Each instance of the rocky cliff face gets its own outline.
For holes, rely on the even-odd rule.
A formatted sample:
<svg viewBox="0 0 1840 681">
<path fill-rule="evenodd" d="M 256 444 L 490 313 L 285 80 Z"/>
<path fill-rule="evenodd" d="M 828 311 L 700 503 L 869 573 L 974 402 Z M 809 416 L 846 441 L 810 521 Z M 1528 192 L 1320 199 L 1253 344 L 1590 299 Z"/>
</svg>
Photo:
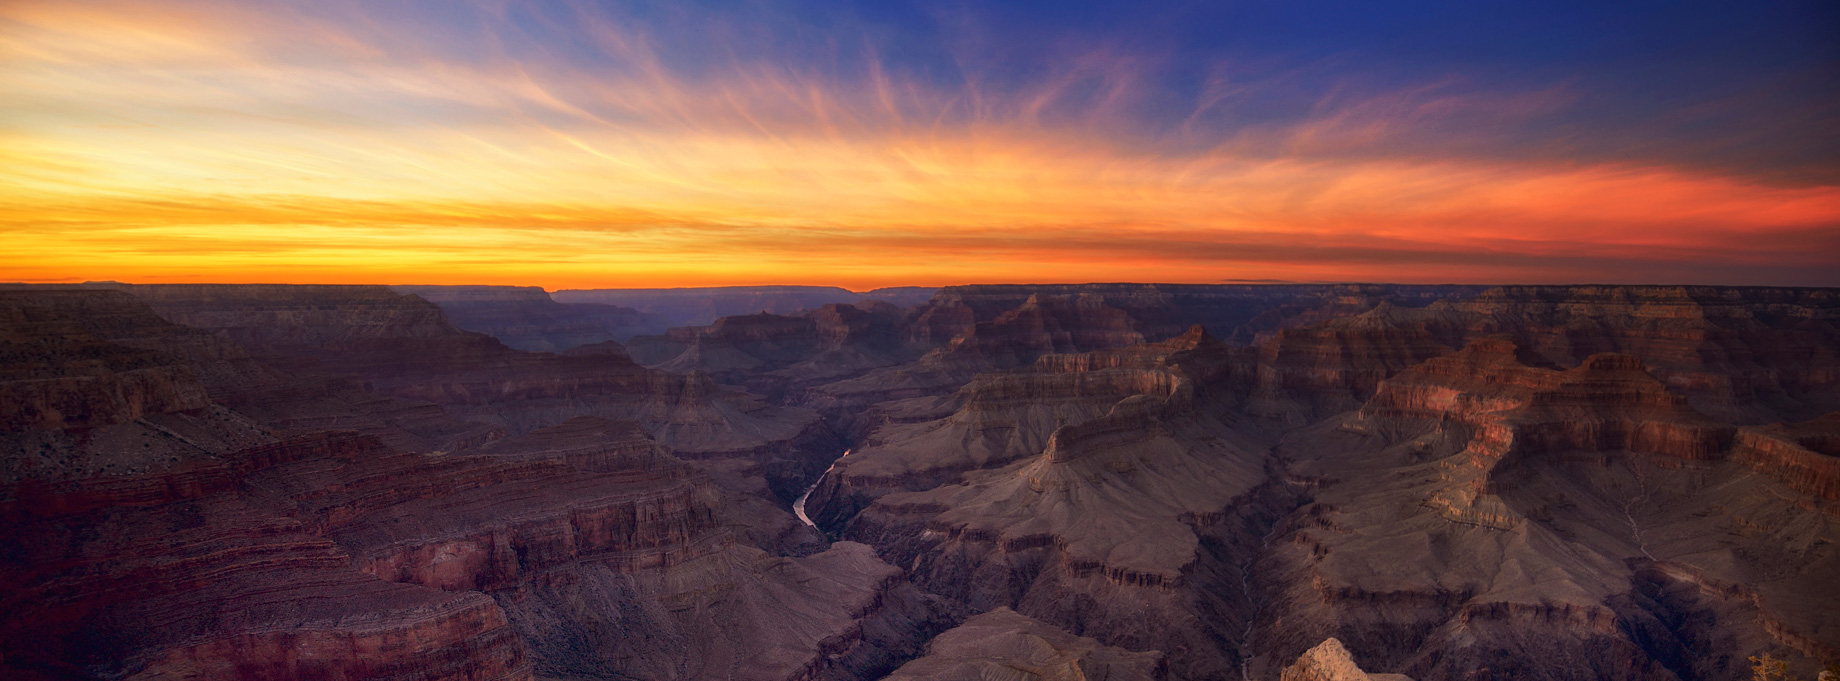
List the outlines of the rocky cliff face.
<svg viewBox="0 0 1840 681">
<path fill-rule="evenodd" d="M 72 678 L 278 678 L 531 679 L 526 649 L 491 598 L 384 581 L 352 569 L 350 555 L 316 528 L 242 493 L 241 482 L 272 467 L 370 451 L 375 441 L 319 437 L 281 442 L 188 462 L 151 475 L 86 478 L 48 486 L 26 484 L 0 510 L 19 543 L 0 569 L 10 586 L 0 637 L 6 668 Z"/>
<path fill-rule="evenodd" d="M 1498 674 L 1555 673 L 1555 665 L 1574 671 L 1556 678 L 1724 678 L 1740 671 L 1732 662 L 1685 653 L 1716 638 L 1805 649 L 1812 632 L 1833 630 L 1832 615 L 1807 608 L 1792 593 L 1840 598 L 1814 576 L 1837 558 L 1826 550 L 1784 553 L 1784 545 L 1822 545 L 1831 531 L 1798 490 L 1749 472 L 1732 454 L 1735 428 L 1702 415 L 1631 355 L 1599 354 L 1566 371 L 1525 366 L 1515 357 L 1525 354 L 1508 338 L 1488 338 L 1448 357 L 1433 359 L 1386 381 L 1359 414 L 1306 430 L 1286 441 L 1292 474 L 1317 482 L 1312 501 L 1284 524 L 1261 576 L 1273 588 L 1282 623 L 1266 630 L 1266 646 L 1281 657 L 1331 633 L 1363 658 L 1423 678 L 1454 678 L 1484 664 Z M 1655 596 L 1699 579 L 1711 583 L 1768 568 L 1774 578 L 1748 580 L 1755 590 L 1703 600 Z M 1745 609 L 1754 615 L 1683 617 Z M 1736 513 L 1742 523 L 1709 519 L 1720 513 Z M 1749 529 L 1766 516 L 1771 530 Z"/>
<path fill-rule="evenodd" d="M 965 681 L 1007 677 L 1023 681 L 1083 681 L 1094 678 L 1121 681 L 1150 681 L 1167 676 L 1158 652 L 1136 652 L 1102 645 L 1090 638 L 1078 637 L 1007 608 L 999 608 L 973 617 L 954 629 L 939 635 L 929 644 L 925 656 L 908 663 L 886 678 L 892 681 Z"/>
<path fill-rule="evenodd" d="M 1814 504 L 1833 512 L 1840 497 L 1840 413 L 1833 413 L 1809 422 L 1744 428 L 1739 430 L 1732 448 L 1732 458 L 1751 469 L 1776 480 L 1812 498 Z"/>
<path fill-rule="evenodd" d="M 812 493 L 813 516 L 909 565 L 921 586 L 978 608 L 1010 605 L 1114 645 L 1170 651 L 1174 669 L 1203 676 L 1243 664 L 1256 673 L 1334 634 L 1383 667 L 1441 679 L 1487 666 L 1530 673 L 1562 663 L 1583 678 L 1720 678 L 1737 668 L 1684 653 L 1718 639 L 1826 655 L 1830 617 L 1779 595 L 1806 588 L 1832 557 L 1824 548 L 1789 559 L 1777 543 L 1823 548 L 1829 539 L 1787 539 L 1796 531 L 1825 536 L 1826 422 L 1739 428 L 1729 422 L 1818 410 L 1836 395 L 1825 377 L 1834 342 L 1827 292 L 1730 289 L 1508 288 L 1462 295 L 1349 288 L 1267 307 L 1270 314 L 1239 327 L 1260 342 L 1255 352 L 1222 351 L 1201 411 L 1221 425 L 1185 432 L 1165 419 L 1109 420 L 1105 398 L 1169 396 L 1144 376 L 1101 378 L 1099 368 L 1128 366 L 1117 353 L 1047 354 L 1030 369 L 982 373 L 947 397 L 930 397 L 918 375 L 955 349 L 978 349 L 967 357 L 1028 357 L 1073 337 L 1036 323 L 1018 334 L 982 333 L 1044 302 L 943 293 L 914 318 L 913 338 L 952 335 L 953 344 L 921 362 L 856 380 L 893 386 L 863 418 L 877 425 Z M 1170 432 L 1181 445 L 1152 458 L 1196 481 L 1212 478 L 1180 463 L 1206 449 L 1204 436 L 1250 443 L 1282 436 L 1278 460 L 1296 462 L 1269 477 L 1256 470 L 1239 474 L 1267 515 L 1223 516 L 1236 531 L 1161 538 L 1143 513 L 1182 497 L 1167 489 L 1128 492 L 1145 474 L 1128 465 L 1128 484 L 1095 470 L 1071 477 L 1047 473 L 1083 457 L 1051 455 L 1046 433 L 1076 435 L 1090 429 L 1141 454 Z M 1115 581 L 1180 590 L 1195 582 L 1232 598 L 1155 601 L 1153 620 L 1214 637 L 1208 647 L 1104 629 L 1111 597 L 1084 590 L 1078 615 L 1049 605 L 1077 591 L 1055 583 L 1055 563 L 1087 565 Z M 1088 539 L 1109 518 L 1121 518 L 1150 545 L 1192 558 L 1172 570 L 1134 569 L 1064 555 L 1082 544 L 1047 528 L 1077 526 Z M 1083 314 L 1101 345 L 1105 329 L 1140 329 L 1148 304 L 1105 322 L 1108 310 Z M 1698 521 L 1743 506 L 1743 523 L 1782 523 L 1777 533 Z M 1097 516 L 1057 525 L 1055 508 L 1093 509 Z M 1657 596 L 1687 587 L 1725 595 L 1699 600 Z M 1053 507 L 1018 502 L 1055 488 L 1065 496 Z M 1684 623 L 1713 613 L 1728 619 L 1713 627 Z M 1772 581 L 1736 576 L 1768 564 Z M 1155 557 L 1157 551 L 1140 547 L 1106 556 Z M 1315 500 L 1289 511 L 1299 489 Z M 1228 623 L 1250 618 L 1244 639 Z M 1764 587 L 1732 592 L 1739 581 Z"/>
<path fill-rule="evenodd" d="M 666 326 L 660 317 L 629 308 L 597 303 L 557 303 L 542 288 L 507 286 L 392 286 L 391 291 L 420 297 L 440 307 L 449 321 L 459 328 L 492 336 L 512 348 L 525 351 L 558 352 L 580 346 L 611 341 L 622 341 L 636 335 L 658 332 Z"/>
<path fill-rule="evenodd" d="M 881 301 L 870 301 L 861 305 L 829 304 L 793 317 L 766 313 L 725 317 L 708 326 L 672 329 L 664 335 L 637 337 L 630 342 L 635 359 L 655 368 L 679 373 L 704 372 L 720 381 L 747 386 L 752 391 L 776 396 L 860 375 L 870 370 L 893 365 L 919 354 L 901 343 L 900 332 L 903 321 L 902 309 Z"/>
<path fill-rule="evenodd" d="M 1502 287 L 1468 300 L 1430 306 L 1420 315 L 1426 327 L 1450 329 L 1454 321 L 1466 328 L 1466 338 L 1504 332 L 1516 339 L 1530 363 L 1569 367 L 1596 353 L 1613 352 L 1639 356 L 1660 380 L 1687 397 L 1696 409 L 1730 423 L 1754 423 L 1815 416 L 1835 409 L 1835 387 L 1840 375 L 1840 295 L 1829 289 L 1785 289 L 1718 287 Z"/>
<path fill-rule="evenodd" d="M 1023 367 L 1045 354 L 1079 352 L 1128 346 L 1147 340 L 1124 309 L 1111 305 L 1103 296 L 1087 294 L 1062 296 L 1033 293 L 986 321 L 980 321 L 978 309 L 991 310 L 996 303 L 957 291 L 939 295 L 917 311 L 909 326 L 909 343 L 919 347 L 933 346 L 946 336 L 950 340 L 910 364 L 886 368 L 814 388 L 807 396 L 807 403 L 822 410 L 839 412 L 893 399 L 936 396 L 953 392 L 981 373 Z"/>
<path fill-rule="evenodd" d="M 1279 677 L 1281 681 L 1410 681 L 1409 677 L 1396 674 L 1366 674 L 1356 663 L 1338 639 L 1330 638 L 1301 655 L 1296 662 L 1284 669 Z"/>
<path fill-rule="evenodd" d="M 386 580 L 454 592 L 481 592 L 491 595 L 530 648 L 537 670 L 556 674 L 611 673 L 647 678 L 791 678 L 832 668 L 856 671 L 875 667 L 908 643 L 864 635 L 864 628 L 924 627 L 932 615 L 922 598 L 864 548 L 840 545 L 806 558 L 778 558 L 736 541 L 725 512 L 726 496 L 699 471 L 664 452 L 632 424 L 579 420 L 493 445 L 476 456 L 432 457 L 376 451 L 332 461 L 312 460 L 275 467 L 246 482 L 349 551 L 355 568 Z M 772 625 L 774 610 L 802 613 L 794 625 Z M 647 639 L 599 635 L 608 630 L 647 632 Z"/>
<path fill-rule="evenodd" d="M 1257 539 L 1248 533 L 1260 519 L 1240 511 L 1274 493 L 1265 483 L 1264 446 L 1239 435 L 1210 415 L 1221 403 L 1206 387 L 1229 378 L 1230 352 L 1197 327 L 1178 339 L 1124 350 L 1043 357 L 1031 370 L 981 378 L 959 394 L 960 408 L 941 421 L 883 427 L 875 438 L 914 438 L 899 444 L 873 445 L 840 461 L 819 490 L 834 491 L 822 511 L 832 518 L 839 498 L 875 499 L 847 523 L 843 535 L 874 544 L 889 561 L 910 566 L 911 578 L 923 588 L 980 609 L 1006 606 L 1113 646 L 1164 651 L 1174 676 L 1206 679 L 1232 673 L 1236 655 L 1218 642 L 1235 638 L 1249 607 L 1238 587 L 1236 566 L 1218 561 L 1217 550 Z M 902 472 L 880 478 L 870 476 L 891 467 Z M 893 491 L 899 484 L 922 491 Z"/>
<path fill-rule="evenodd" d="M 780 493 L 789 496 L 841 449 L 813 411 L 774 405 L 716 386 L 707 376 L 674 374 L 643 368 L 618 352 L 527 353 L 510 349 L 491 337 L 455 329 L 433 303 L 378 287 L 352 286 L 128 286 L 128 290 L 169 320 L 205 330 L 245 346 L 259 359 L 300 372 L 331 373 L 394 399 L 437 405 L 443 413 L 459 419 L 494 424 L 502 433 L 519 434 L 581 416 L 635 419 L 656 439 L 682 456 L 697 458 L 741 457 L 757 461 Z M 475 445 L 490 437 L 454 442 L 452 449 Z"/>
<path fill-rule="evenodd" d="M 209 404 L 208 395 L 191 368 L 180 359 L 152 350 L 132 348 L 104 341 L 88 331 L 73 315 L 119 315 L 138 306 L 124 296 L 88 296 L 81 292 L 60 292 L 48 295 L 0 293 L 0 359 L 6 371 L 0 378 L 0 426 L 12 430 L 96 427 L 133 421 L 149 414 L 201 409 Z M 89 303 L 77 310 L 75 303 Z"/>
<path fill-rule="evenodd" d="M 694 468 L 670 457 L 633 425 L 580 421 L 496 444 L 482 454 L 434 456 L 393 451 L 365 436 L 320 434 L 208 457 L 153 474 L 21 484 L 0 501 L 0 513 L 21 541 L 0 568 L 11 588 L 0 643 L 7 668 L 78 677 L 529 679 L 533 668 L 548 673 L 617 673 L 648 678 L 851 678 L 891 668 L 944 622 L 937 608 L 861 545 L 840 544 L 805 558 L 777 558 L 734 540 L 723 494 Z M 604 637 L 605 631 L 646 631 L 650 638 Z"/>
<path fill-rule="evenodd" d="M 32 287 L 13 291 L 10 297 L 45 313 L 55 315 L 97 340 L 118 348 L 117 352 L 139 351 L 168 359 L 162 360 L 196 377 L 208 398 L 279 433 L 307 433 L 330 428 L 355 430 L 380 437 L 393 445 L 420 451 L 449 450 L 477 444 L 503 434 L 489 425 L 455 420 L 436 404 L 384 395 L 367 389 L 363 383 L 297 366 L 285 371 L 276 364 L 299 364 L 285 357 L 257 358 L 247 348 L 220 335 L 164 320 L 140 299 L 124 295 L 114 286 L 98 290 L 87 287 Z"/>
<path fill-rule="evenodd" d="M 1380 285 L 1280 286 L 1120 284 L 948 287 L 909 314 L 903 332 L 910 348 L 939 348 L 918 361 L 811 388 L 803 402 L 829 414 L 848 414 L 887 400 L 947 394 L 979 373 L 1025 366 L 1043 354 L 1085 352 L 1171 338 L 1198 324 L 1223 337 L 1242 339 L 1264 338 L 1266 334 L 1372 310 L 1383 305 L 1426 306 L 1433 302 L 1473 297 L 1482 288 Z M 1354 393 L 1372 389 L 1374 381 L 1417 360 L 1455 349 L 1411 338 L 1414 346 L 1383 366 L 1323 367 L 1342 375 L 1324 376 L 1319 367 L 1292 365 L 1334 363 L 1341 353 L 1332 347 L 1310 350 L 1295 342 L 1269 351 L 1266 406 L 1258 410 L 1266 419 L 1297 425 L 1314 407 L 1312 390 L 1329 387 Z M 1366 396 L 1316 399 L 1346 410 Z M 1378 339 L 1374 344 L 1401 344 L 1400 339 Z M 1294 394 L 1284 392 L 1286 385 L 1301 388 Z M 875 424 L 855 423 L 857 429 Z"/>
<path fill-rule="evenodd" d="M 114 477 L 166 470 L 196 459 L 267 441 L 269 430 L 212 402 L 200 371 L 181 357 L 161 350 L 204 335 L 167 323 L 129 296 L 113 292 L 55 290 L 0 292 L 0 466 L 0 479 L 8 483 L 61 481 L 105 476 Z M 99 338 L 97 334 L 128 336 L 143 342 L 138 347 Z"/>
<path fill-rule="evenodd" d="M 633 344 L 665 369 L 642 367 L 616 342 L 531 354 L 456 327 L 438 305 L 379 287 L 13 287 L 1 292 L 0 521 L 17 538 L 0 551 L 0 673 L 56 678 L 727 678 L 804 679 L 1013 677 L 1384 678 L 1361 667 L 1431 680 L 1500 678 L 1708 680 L 1745 677 L 1745 656 L 1770 651 L 1803 675 L 1840 655 L 1835 518 L 1840 448 L 1834 294 L 1829 290 L 1684 287 L 1086 286 L 956 286 L 910 312 L 872 302 L 730 317 Z M 429 291 L 430 296 L 517 298 L 530 290 Z M 832 536 L 799 522 L 788 507 L 817 478 L 799 507 Z"/>
<path fill-rule="evenodd" d="M 1174 395 L 1179 384 L 1193 383 L 1169 363 L 1171 354 L 1184 353 L 1183 359 L 1214 378 L 1230 351 L 1196 326 L 1189 334 L 1163 343 L 1098 353 L 1044 356 L 1030 369 L 982 374 L 950 396 L 903 400 L 883 405 L 874 415 L 886 423 L 871 433 L 849 456 L 839 460 L 811 496 L 808 507 L 820 522 L 836 527 L 875 498 L 893 491 L 920 491 L 955 481 L 966 471 L 999 467 L 1041 453 L 1057 428 L 1098 418 L 1128 396 L 1145 395 L 1161 398 Z"/>
</svg>

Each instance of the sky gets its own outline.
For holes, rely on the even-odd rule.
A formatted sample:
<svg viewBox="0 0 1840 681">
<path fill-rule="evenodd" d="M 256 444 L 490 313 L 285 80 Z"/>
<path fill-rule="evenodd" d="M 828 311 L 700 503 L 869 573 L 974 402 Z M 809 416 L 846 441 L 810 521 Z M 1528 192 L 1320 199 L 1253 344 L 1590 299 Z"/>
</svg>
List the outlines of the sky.
<svg viewBox="0 0 1840 681">
<path fill-rule="evenodd" d="M 1840 286 L 1840 5 L 1830 2 L 1539 2 L 1041 2 L 318 0 L 311 2 L 0 0 L 0 281 L 60 281 L 507 284 L 565 288 L 804 284 L 852 287 L 981 283 L 1323 281 L 1502 283 L 1629 283 Z"/>
</svg>

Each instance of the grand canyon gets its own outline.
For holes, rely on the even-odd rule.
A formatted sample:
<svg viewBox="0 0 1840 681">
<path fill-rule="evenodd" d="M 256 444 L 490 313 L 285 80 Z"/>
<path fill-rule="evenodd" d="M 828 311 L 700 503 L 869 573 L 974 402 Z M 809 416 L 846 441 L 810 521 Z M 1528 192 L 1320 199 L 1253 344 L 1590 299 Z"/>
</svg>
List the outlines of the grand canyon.
<svg viewBox="0 0 1840 681">
<path fill-rule="evenodd" d="M 1840 3 L 1833 0 L 1504 2 L 1463 0 L 0 0 L 0 681 L 1840 681 Z"/>
<path fill-rule="evenodd" d="M 1810 680 L 1840 657 L 1840 290 L 1789 287 L 1308 285 L 972 285 L 819 298 L 795 289 L 545 291 L 527 287 L 88 284 L 0 288 L 4 618 L 0 616 L 0 675 L 21 679 L 1390 679 L 1742 679 L 1763 654 Z"/>
</svg>

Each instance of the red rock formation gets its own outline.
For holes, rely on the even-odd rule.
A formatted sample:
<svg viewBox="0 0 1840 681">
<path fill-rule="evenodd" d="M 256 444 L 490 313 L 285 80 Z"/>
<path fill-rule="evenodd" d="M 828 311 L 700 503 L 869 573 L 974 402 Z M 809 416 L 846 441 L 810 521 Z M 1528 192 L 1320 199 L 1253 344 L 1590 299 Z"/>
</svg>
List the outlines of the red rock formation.
<svg viewBox="0 0 1840 681">
<path fill-rule="evenodd" d="M 1497 337 L 1479 340 L 1459 353 L 1427 361 L 1384 382 L 1358 416 L 1306 430 L 1285 448 L 1300 460 L 1291 470 L 1324 486 L 1278 541 L 1264 578 L 1278 586 L 1283 625 L 1267 634 L 1267 645 L 1282 655 L 1332 633 L 1362 655 L 1426 678 L 1443 678 L 1483 664 L 1502 672 L 1548 670 L 1559 659 L 1580 678 L 1671 678 L 1675 674 L 1726 674 L 1734 671 L 1646 645 L 1661 638 L 1798 641 L 1831 627 L 1832 616 L 1793 605 L 1786 593 L 1831 593 L 1831 586 L 1812 586 L 1829 555 L 1761 559 L 1763 547 L 1810 530 L 1810 519 L 1761 478 L 1747 479 L 1728 458 L 1735 429 L 1699 414 L 1630 355 L 1598 354 L 1565 371 L 1525 366 L 1514 340 Z M 1671 629 L 1655 622 L 1684 620 L 1679 607 L 1628 594 L 1641 579 L 1629 566 L 1664 560 L 1690 562 L 1724 574 L 1764 559 L 1781 571 L 1763 591 L 1777 595 L 1748 601 L 1755 619 L 1720 619 L 1716 633 L 1705 628 Z M 1771 518 L 1784 528 L 1776 535 L 1705 521 L 1720 507 Z M 1625 633 L 1643 626 L 1654 632 L 1632 641 Z"/>
<path fill-rule="evenodd" d="M 1400 322 L 1399 316 L 1410 313 L 1386 304 L 1353 317 L 1335 319 L 1321 324 L 1280 330 L 1260 346 L 1258 365 L 1258 400 L 1252 405 L 1253 411 L 1264 419 L 1294 427 L 1323 416 L 1356 408 L 1388 377 L 1425 360 L 1449 353 L 1453 349 L 1435 333 Z"/>
<path fill-rule="evenodd" d="M 892 681 L 950 680 L 1000 678 L 1016 678 L 1031 681 L 1085 681 L 1092 678 L 1122 681 L 1151 681 L 1167 675 L 1160 651 L 1136 652 L 1102 645 L 1090 638 L 1078 637 L 1005 607 L 975 616 L 956 628 L 939 635 L 928 645 L 927 655 L 906 664 L 886 678 Z"/>
<path fill-rule="evenodd" d="M 1821 500 L 1821 506 L 1830 510 L 1840 508 L 1832 502 L 1840 501 L 1840 413 L 1834 413 L 1806 423 L 1741 428 L 1738 432 L 1732 451 L 1733 458 L 1751 469 L 1775 479 L 1796 490 Z"/>
<path fill-rule="evenodd" d="M 21 491 L 0 510 L 21 548 L 0 575 L 12 587 L 0 605 L 9 615 L 0 625 L 0 646 L 10 667 L 84 678 L 137 674 L 152 677 L 271 678 L 531 679 L 525 649 L 494 602 L 478 594 L 453 594 L 380 580 L 351 569 L 351 556 L 308 526 L 242 493 L 241 482 L 270 468 L 373 450 L 375 440 L 320 437 L 254 448 L 156 476 L 76 480 L 47 489 Z"/>
<path fill-rule="evenodd" d="M 722 521 L 724 497 L 699 473 L 650 444 L 636 427 L 582 420 L 489 447 L 480 455 L 433 456 L 391 451 L 372 438 L 328 434 L 249 449 L 159 476 L 81 481 L 17 491 L 0 509 L 30 548 L 3 576 L 18 589 L 3 603 L 13 615 L 0 630 L 0 645 L 8 664 L 54 673 L 112 674 L 111 670 L 256 678 L 528 678 L 532 660 L 542 669 L 616 671 L 666 679 L 726 676 L 707 665 L 748 663 L 763 678 L 791 678 L 816 670 L 876 668 L 922 635 L 903 628 L 935 626 L 931 609 L 864 546 L 844 546 L 796 560 L 773 558 L 736 542 Z M 695 642 L 688 648 L 653 648 L 636 639 L 607 640 L 585 654 L 574 641 L 634 601 L 644 606 L 644 630 Z M 790 608 L 804 614 L 798 627 L 766 626 L 772 610 Z M 540 614 L 567 603 L 589 608 L 558 622 Z M 687 620 L 666 613 L 686 602 L 709 614 Z"/>
<path fill-rule="evenodd" d="M 179 676 L 458 678 L 572 677 L 834 679 L 874 677 L 899 665 L 953 613 L 1012 606 L 1036 621 L 993 630 L 975 623 L 936 642 L 931 658 L 959 668 L 1001 658 L 1042 675 L 1115 648 L 1162 652 L 1177 677 L 1265 677 L 1332 635 L 1365 664 L 1430 678 L 1678 679 L 1738 677 L 1745 654 L 1770 650 L 1803 671 L 1836 649 L 1836 417 L 1801 422 L 1839 406 L 1835 293 L 1826 290 L 1650 287 L 1464 287 L 1090 285 L 950 288 L 905 318 L 886 306 L 832 305 L 796 316 L 747 314 L 664 336 L 676 374 L 637 366 L 616 342 L 559 355 L 521 352 L 454 327 L 437 306 L 378 287 L 124 287 L 180 326 L 115 291 L 16 289 L 0 295 L 0 410 L 0 520 L 20 539 L 0 554 L 0 671 L 55 677 Z M 807 499 L 823 525 L 874 545 L 824 542 L 783 507 L 841 448 L 832 424 L 853 436 L 854 449 Z M 541 300 L 507 301 L 502 334 L 552 332 L 528 313 Z M 1231 347 L 1183 329 L 1197 321 L 1257 347 Z M 350 426 L 382 437 L 296 436 L 305 430 Z M 1010 659 L 1018 635 L 1049 657 Z"/>
<path fill-rule="evenodd" d="M 1727 421 L 1746 423 L 1775 420 L 1777 414 L 1810 416 L 1836 407 L 1836 386 L 1840 384 L 1840 297 L 1834 290 L 1714 287 L 1502 287 L 1469 300 L 1431 306 L 1426 314 L 1460 322 L 1467 335 L 1511 333 L 1531 359 L 1568 367 L 1595 353 L 1614 352 L 1640 357 L 1662 382 L 1686 394 L 1697 409 Z"/>
</svg>

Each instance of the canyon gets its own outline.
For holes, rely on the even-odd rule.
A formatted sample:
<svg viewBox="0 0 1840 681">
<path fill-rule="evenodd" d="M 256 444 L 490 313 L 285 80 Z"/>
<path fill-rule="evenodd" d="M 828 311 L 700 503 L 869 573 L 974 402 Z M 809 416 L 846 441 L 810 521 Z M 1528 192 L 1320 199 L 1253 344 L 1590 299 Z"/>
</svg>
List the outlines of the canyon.
<svg viewBox="0 0 1840 681">
<path fill-rule="evenodd" d="M 1771 654 L 1808 679 L 1840 657 L 1840 289 L 1682 286 L 1168 285 L 986 285 L 856 292 L 818 287 L 545 291 L 533 287 L 100 284 L 0 286 L 0 606 L 0 676 L 25 679 L 1359 679 L 1746 680 L 1752 655 Z"/>
</svg>

